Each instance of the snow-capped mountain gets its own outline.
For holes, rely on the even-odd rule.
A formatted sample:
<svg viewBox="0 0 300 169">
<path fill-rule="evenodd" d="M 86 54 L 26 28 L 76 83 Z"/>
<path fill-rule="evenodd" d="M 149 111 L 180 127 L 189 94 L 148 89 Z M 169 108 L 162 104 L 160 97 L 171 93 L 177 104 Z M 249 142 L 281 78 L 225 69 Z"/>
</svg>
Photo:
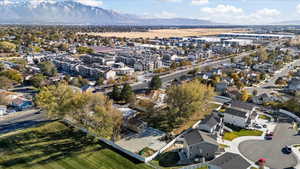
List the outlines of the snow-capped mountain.
<svg viewBox="0 0 300 169">
<path fill-rule="evenodd" d="M 191 19 L 185 19 L 179 18 L 173 19 L 145 18 L 133 15 L 126 14 L 122 14 L 111 10 L 107 10 L 96 6 L 86 5 L 83 0 L 25 0 L 21 1 L 5 0 L 0 0 L 0 23 L 5 24 L 69 24 L 92 25 L 195 25 L 212 24 L 211 22 L 203 20 Z"/>
</svg>

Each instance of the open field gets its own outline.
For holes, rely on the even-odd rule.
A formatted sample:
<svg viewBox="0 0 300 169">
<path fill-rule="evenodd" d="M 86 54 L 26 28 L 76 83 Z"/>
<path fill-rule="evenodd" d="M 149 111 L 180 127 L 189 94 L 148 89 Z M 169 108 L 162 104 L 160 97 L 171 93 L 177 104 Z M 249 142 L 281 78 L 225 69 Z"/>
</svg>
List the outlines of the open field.
<svg viewBox="0 0 300 169">
<path fill-rule="evenodd" d="M 115 32 L 95 33 L 87 33 L 89 35 L 99 36 L 106 37 L 118 37 L 137 38 L 148 38 L 152 39 L 156 37 L 164 38 L 175 37 L 179 37 L 198 36 L 204 36 L 215 35 L 223 33 L 238 32 L 246 32 L 246 30 L 240 29 L 217 29 L 210 28 L 212 29 L 204 28 L 199 28 L 195 29 L 163 29 L 151 30 L 147 32 Z M 81 34 L 85 34 L 86 33 L 81 33 Z"/>
<path fill-rule="evenodd" d="M 131 161 L 120 154 L 111 149 L 107 146 L 94 140 L 92 136 L 87 136 L 83 133 L 72 129 L 59 122 L 51 122 L 53 123 L 44 124 L 39 127 L 28 129 L 7 134 L 0 137 L 0 169 L 76 169 L 150 169 L 150 167 L 145 164 Z"/>
</svg>

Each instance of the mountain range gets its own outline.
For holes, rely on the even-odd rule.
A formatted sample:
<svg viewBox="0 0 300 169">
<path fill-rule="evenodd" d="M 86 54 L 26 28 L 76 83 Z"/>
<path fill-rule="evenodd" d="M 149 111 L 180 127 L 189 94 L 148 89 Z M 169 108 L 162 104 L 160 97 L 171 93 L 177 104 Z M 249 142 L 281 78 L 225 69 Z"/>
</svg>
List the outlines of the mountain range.
<svg viewBox="0 0 300 169">
<path fill-rule="evenodd" d="M 46 0 L 32 1 L 28 0 L 13 2 L 6 0 L 0 0 L 0 24 L 55 24 L 78 25 L 150 25 L 148 26 L 157 25 L 178 25 L 176 26 L 185 25 L 195 26 L 200 25 L 212 25 L 216 24 L 207 20 L 192 19 L 182 18 L 148 18 L 141 16 L 120 13 L 111 10 L 107 10 L 102 8 L 93 6 L 89 6 L 73 0 Z"/>
</svg>

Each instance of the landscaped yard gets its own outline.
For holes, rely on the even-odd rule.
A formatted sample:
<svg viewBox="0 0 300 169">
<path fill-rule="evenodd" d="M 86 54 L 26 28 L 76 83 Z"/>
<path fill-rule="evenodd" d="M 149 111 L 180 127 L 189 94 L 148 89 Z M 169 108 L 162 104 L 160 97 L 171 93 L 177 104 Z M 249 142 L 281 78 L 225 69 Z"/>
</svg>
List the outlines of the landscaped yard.
<svg viewBox="0 0 300 169">
<path fill-rule="evenodd" d="M 272 119 L 270 117 L 262 114 L 260 114 L 259 117 L 261 119 L 270 121 Z"/>
<path fill-rule="evenodd" d="M 254 130 L 245 130 L 243 129 L 239 131 L 229 132 L 224 133 L 224 140 L 228 140 L 231 141 L 235 139 L 236 138 L 244 136 L 260 136 L 264 133 L 262 131 Z"/>
<path fill-rule="evenodd" d="M 54 122 L 50 123 L 44 124 L 42 126 L 38 127 L 15 132 L 0 136 L 0 169 L 58 169 L 150 169 L 150 167 L 142 163 L 132 161 L 126 158 L 106 145 L 94 140 L 92 136 L 87 136 L 81 132 L 70 128 L 59 122 Z"/>
<path fill-rule="evenodd" d="M 138 154 L 144 157 L 149 157 L 155 153 L 155 150 L 152 149 L 148 147 L 146 147 L 142 149 Z"/>
</svg>

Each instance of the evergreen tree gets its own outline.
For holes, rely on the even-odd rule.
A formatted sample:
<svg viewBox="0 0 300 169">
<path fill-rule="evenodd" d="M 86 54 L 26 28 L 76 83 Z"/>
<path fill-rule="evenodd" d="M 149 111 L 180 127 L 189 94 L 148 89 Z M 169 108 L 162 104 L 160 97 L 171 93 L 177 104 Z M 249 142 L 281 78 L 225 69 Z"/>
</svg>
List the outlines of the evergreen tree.
<svg viewBox="0 0 300 169">
<path fill-rule="evenodd" d="M 149 88 L 152 90 L 157 90 L 162 86 L 162 82 L 158 75 L 155 75 L 152 79 L 149 84 Z"/>
</svg>

